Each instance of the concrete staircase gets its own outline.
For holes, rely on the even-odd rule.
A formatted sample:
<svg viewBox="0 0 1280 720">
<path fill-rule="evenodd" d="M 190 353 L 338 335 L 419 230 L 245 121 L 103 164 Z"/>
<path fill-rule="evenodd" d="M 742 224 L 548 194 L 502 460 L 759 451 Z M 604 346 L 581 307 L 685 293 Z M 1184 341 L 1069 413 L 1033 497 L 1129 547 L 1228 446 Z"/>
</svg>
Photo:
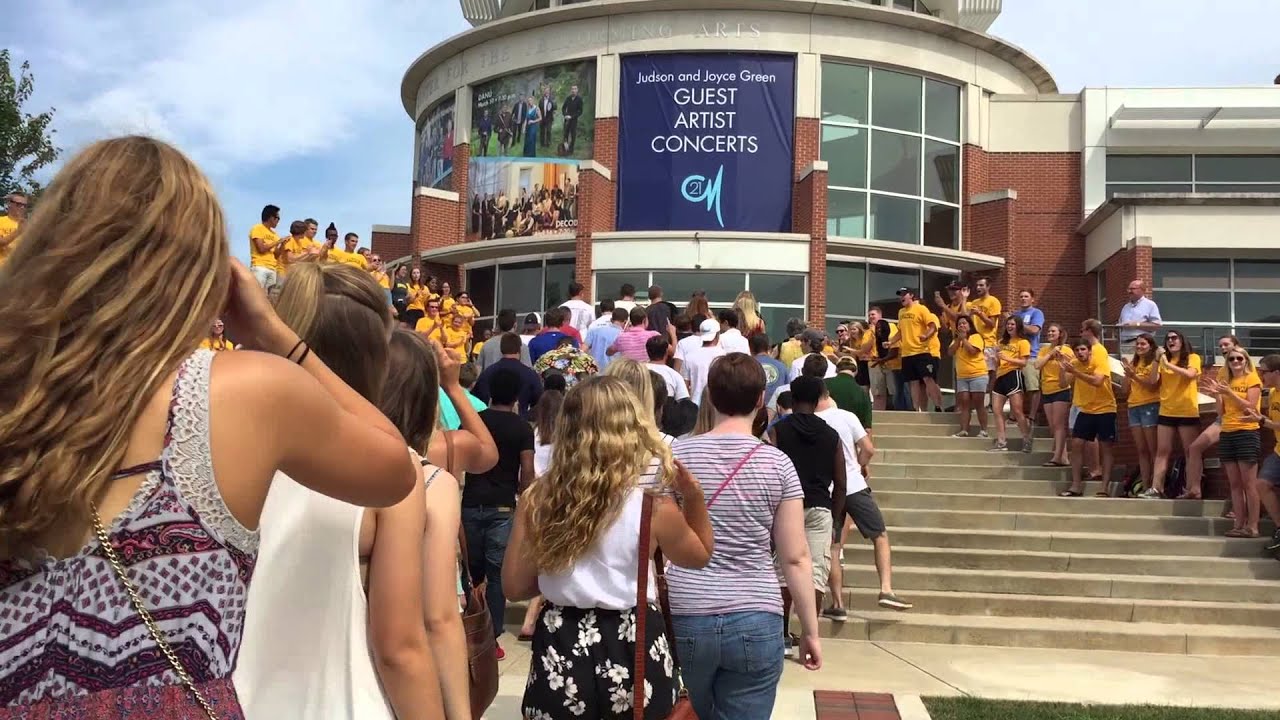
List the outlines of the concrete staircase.
<svg viewBox="0 0 1280 720">
<path fill-rule="evenodd" d="M 854 532 L 844 552 L 847 622 L 823 621 L 824 634 L 837 638 L 980 645 L 1119 650 L 1187 654 L 1280 656 L 1280 562 L 1263 555 L 1262 541 L 1223 538 L 1232 521 L 1221 518 L 1222 502 L 1056 497 L 1069 483 L 1069 470 L 1039 467 L 1049 456 L 1052 440 L 1038 427 L 1032 453 L 988 451 L 990 439 L 948 437 L 956 428 L 953 415 L 877 412 L 873 438 L 878 450 L 870 482 L 886 519 L 893 548 L 894 590 L 916 607 L 902 614 L 876 607 L 878 586 L 870 545 Z M 1018 429 L 1010 427 L 1011 446 L 1020 447 Z"/>
</svg>

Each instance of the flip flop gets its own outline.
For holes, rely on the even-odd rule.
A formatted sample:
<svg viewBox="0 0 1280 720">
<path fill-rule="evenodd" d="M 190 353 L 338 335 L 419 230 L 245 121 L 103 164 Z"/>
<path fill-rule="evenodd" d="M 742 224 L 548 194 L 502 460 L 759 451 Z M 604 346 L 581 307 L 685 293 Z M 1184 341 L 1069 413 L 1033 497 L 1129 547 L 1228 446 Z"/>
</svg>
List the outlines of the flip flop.
<svg viewBox="0 0 1280 720">
<path fill-rule="evenodd" d="M 1232 528 L 1224 533 L 1224 537 L 1246 539 L 1254 539 L 1260 536 L 1256 533 L 1251 533 L 1243 529 Z"/>
<path fill-rule="evenodd" d="M 1044 463 L 1043 462 L 1042 467 L 1069 467 L 1069 463 L 1062 463 L 1054 461 L 1048 461 Z"/>
<path fill-rule="evenodd" d="M 1185 492 L 1176 498 L 1182 500 L 1202 500 L 1202 494 L 1192 494 Z"/>
<path fill-rule="evenodd" d="M 517 637 L 518 642 L 531 642 L 534 636 L 531 634 L 520 633 Z"/>
<path fill-rule="evenodd" d="M 1083 497 L 1083 492 L 1077 490 L 1070 489 L 1060 492 L 1058 497 Z"/>
</svg>

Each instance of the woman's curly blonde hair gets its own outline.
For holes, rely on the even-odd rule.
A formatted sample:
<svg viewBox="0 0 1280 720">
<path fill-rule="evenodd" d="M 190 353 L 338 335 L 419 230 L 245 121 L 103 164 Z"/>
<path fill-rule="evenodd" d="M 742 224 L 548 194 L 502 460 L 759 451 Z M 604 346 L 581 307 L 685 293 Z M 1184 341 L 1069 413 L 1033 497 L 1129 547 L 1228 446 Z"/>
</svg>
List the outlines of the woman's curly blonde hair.
<svg viewBox="0 0 1280 720">
<path fill-rule="evenodd" d="M 676 475 L 671 450 L 659 437 L 650 407 L 643 407 L 633 390 L 619 378 L 601 375 L 584 379 L 566 395 L 554 436 L 552 460 L 549 469 L 524 492 L 521 503 L 526 503 L 530 528 L 530 555 L 540 573 L 555 574 L 568 571 L 618 514 L 624 500 L 656 458 L 659 477 L 666 483 Z"/>
</svg>

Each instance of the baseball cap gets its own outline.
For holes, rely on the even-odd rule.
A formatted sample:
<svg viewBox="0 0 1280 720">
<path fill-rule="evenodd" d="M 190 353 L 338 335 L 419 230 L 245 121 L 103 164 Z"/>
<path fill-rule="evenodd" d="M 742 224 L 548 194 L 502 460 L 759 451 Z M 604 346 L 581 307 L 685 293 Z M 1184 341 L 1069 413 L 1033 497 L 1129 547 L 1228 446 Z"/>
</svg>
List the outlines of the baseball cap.
<svg viewBox="0 0 1280 720">
<path fill-rule="evenodd" d="M 953 281 L 947 285 L 947 289 L 952 290 L 961 290 L 964 286 L 958 281 Z"/>
<path fill-rule="evenodd" d="M 708 318 L 700 324 L 698 334 L 699 338 L 704 342 L 714 339 L 720 331 L 720 326 L 717 320 Z"/>
<path fill-rule="evenodd" d="M 541 325 L 541 316 L 536 312 L 529 312 L 524 318 L 524 325 L 528 326 L 535 325 Z"/>
<path fill-rule="evenodd" d="M 902 287 L 897 290 L 896 295 L 900 297 L 905 295 L 909 293 L 915 297 L 919 297 L 919 293 L 917 289 L 913 288 L 906 287 Z"/>
<path fill-rule="evenodd" d="M 844 369 L 856 370 L 858 366 L 858 362 L 856 358 L 852 356 L 846 355 L 838 358 L 836 364 L 837 370 L 846 370 Z"/>
</svg>

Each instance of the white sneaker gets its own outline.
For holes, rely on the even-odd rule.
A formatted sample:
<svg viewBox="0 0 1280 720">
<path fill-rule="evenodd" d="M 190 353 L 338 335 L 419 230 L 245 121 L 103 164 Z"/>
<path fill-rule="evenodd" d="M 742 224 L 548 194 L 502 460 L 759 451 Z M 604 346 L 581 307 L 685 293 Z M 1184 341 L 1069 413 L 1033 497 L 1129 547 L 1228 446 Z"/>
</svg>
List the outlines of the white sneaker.
<svg viewBox="0 0 1280 720">
<path fill-rule="evenodd" d="M 956 438 L 967 438 L 971 436 L 967 431 L 962 430 L 951 435 L 951 437 Z"/>
</svg>

